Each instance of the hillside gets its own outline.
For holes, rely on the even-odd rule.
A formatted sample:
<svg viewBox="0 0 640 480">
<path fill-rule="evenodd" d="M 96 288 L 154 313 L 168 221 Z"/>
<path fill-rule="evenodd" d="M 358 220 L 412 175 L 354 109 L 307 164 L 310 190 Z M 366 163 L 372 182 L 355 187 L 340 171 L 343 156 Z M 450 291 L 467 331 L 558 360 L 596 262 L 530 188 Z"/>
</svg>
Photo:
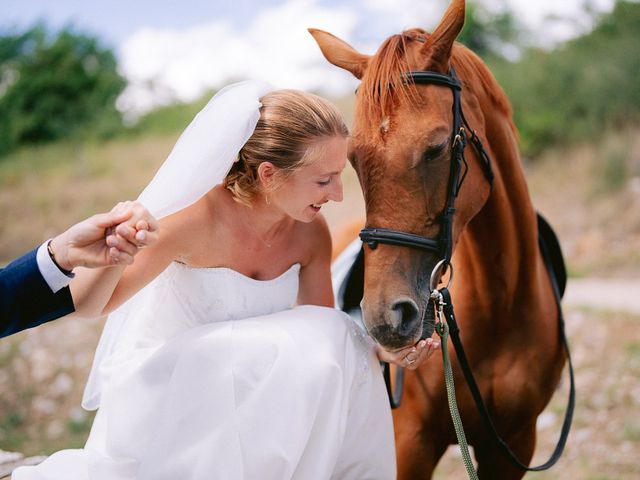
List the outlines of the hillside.
<svg viewBox="0 0 640 480">
<path fill-rule="evenodd" d="M 0 264 L 6 262 L 77 221 L 91 214 L 108 209 L 120 200 L 135 198 L 153 175 L 175 142 L 176 134 L 125 137 L 102 144 L 73 145 L 61 144 L 45 147 L 24 149 L 0 162 Z M 640 169 L 640 129 L 630 127 L 619 132 L 610 133 L 597 145 L 586 144 L 547 151 L 534 161 L 527 162 L 527 173 L 535 205 L 548 216 L 558 231 L 566 254 L 570 272 L 574 275 L 635 275 L 640 268 Z M 333 229 L 356 212 L 363 212 L 360 190 L 352 169 L 348 168 L 345 174 L 346 202 L 325 209 Z"/>
<path fill-rule="evenodd" d="M 535 206 L 548 217 L 558 232 L 566 258 L 570 275 L 575 276 L 619 277 L 624 278 L 640 278 L 640 128 L 628 128 L 620 131 L 603 135 L 602 142 L 596 145 L 583 144 L 567 149 L 559 149 L 546 152 L 535 162 L 528 164 L 526 171 Z"/>
</svg>

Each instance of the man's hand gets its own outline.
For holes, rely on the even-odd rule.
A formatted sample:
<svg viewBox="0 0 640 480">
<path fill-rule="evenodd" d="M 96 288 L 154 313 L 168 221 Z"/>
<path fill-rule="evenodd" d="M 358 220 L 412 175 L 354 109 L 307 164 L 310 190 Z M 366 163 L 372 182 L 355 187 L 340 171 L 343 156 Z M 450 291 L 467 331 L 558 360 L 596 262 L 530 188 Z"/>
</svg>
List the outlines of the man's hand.
<svg viewBox="0 0 640 480">
<path fill-rule="evenodd" d="M 158 240 L 158 222 L 139 202 L 123 202 L 115 206 L 109 213 L 97 214 L 73 226 L 52 240 L 51 245 L 55 260 L 59 267 L 69 271 L 78 266 L 94 268 L 118 265 L 127 265 L 133 263 L 133 259 L 139 248 L 152 245 Z"/>
<path fill-rule="evenodd" d="M 440 341 L 429 338 L 424 340 L 420 340 L 416 345 L 399 350 L 394 352 L 390 352 L 377 345 L 376 350 L 379 359 L 384 362 L 393 363 L 399 366 L 413 370 L 417 369 L 423 363 L 430 358 L 433 353 L 440 348 Z"/>
</svg>

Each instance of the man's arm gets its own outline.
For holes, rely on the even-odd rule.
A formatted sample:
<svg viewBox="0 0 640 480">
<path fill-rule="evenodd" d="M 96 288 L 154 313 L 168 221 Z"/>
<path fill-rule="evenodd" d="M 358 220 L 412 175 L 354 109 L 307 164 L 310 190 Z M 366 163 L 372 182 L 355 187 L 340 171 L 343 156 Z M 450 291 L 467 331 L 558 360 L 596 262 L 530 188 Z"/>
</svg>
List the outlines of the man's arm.
<svg viewBox="0 0 640 480">
<path fill-rule="evenodd" d="M 74 307 L 69 288 L 65 287 L 53 292 L 40 272 L 37 261 L 37 248 L 11 263 L 0 271 L 0 338 L 41 324 L 68 314 L 74 311 Z"/>
<path fill-rule="evenodd" d="M 41 324 L 73 312 L 74 306 L 68 285 L 73 277 L 73 269 L 78 266 L 94 268 L 131 264 L 139 248 L 154 244 L 158 238 L 158 226 L 156 220 L 137 201 L 117 205 L 110 213 L 96 215 L 76 225 L 0 270 L 0 338 Z"/>
</svg>

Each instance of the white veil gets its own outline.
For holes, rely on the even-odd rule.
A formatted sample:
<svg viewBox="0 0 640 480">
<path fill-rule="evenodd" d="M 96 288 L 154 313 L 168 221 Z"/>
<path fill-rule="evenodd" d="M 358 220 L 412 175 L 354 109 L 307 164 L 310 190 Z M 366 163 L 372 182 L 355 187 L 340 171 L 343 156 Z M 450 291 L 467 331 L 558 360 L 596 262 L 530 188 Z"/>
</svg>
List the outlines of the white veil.
<svg viewBox="0 0 640 480">
<path fill-rule="evenodd" d="M 252 134 L 258 121 L 261 97 L 273 89 L 269 84 L 256 81 L 246 81 L 227 86 L 218 92 L 196 116 L 180 137 L 166 160 L 138 199 L 157 219 L 181 210 L 195 202 L 211 189 L 222 182 L 236 160 L 239 151 Z M 136 304 L 143 301 L 144 294 L 149 291 L 148 285 L 109 316 L 102 333 L 82 401 L 83 407 L 90 410 L 98 408 L 103 382 L 101 367 L 120 346 L 129 342 L 123 328 Z"/>
</svg>

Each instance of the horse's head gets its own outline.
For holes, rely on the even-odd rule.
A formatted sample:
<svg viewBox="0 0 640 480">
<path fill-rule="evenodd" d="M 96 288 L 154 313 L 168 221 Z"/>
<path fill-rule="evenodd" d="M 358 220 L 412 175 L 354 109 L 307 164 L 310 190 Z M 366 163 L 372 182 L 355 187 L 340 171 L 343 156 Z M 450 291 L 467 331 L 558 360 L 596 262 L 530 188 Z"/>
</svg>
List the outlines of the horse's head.
<svg viewBox="0 0 640 480">
<path fill-rule="evenodd" d="M 350 147 L 350 160 L 358 175 L 365 197 L 368 227 L 404 232 L 435 239 L 443 234 L 443 219 L 451 193 L 450 181 L 455 154 L 452 146 L 458 130 L 454 133 L 453 86 L 407 79 L 406 72 L 427 71 L 449 75 L 451 64 L 458 66 L 453 52 L 461 52 L 464 48 L 453 44 L 464 23 L 465 5 L 464 0 L 454 0 L 432 34 L 419 29 L 412 29 L 388 38 L 374 56 L 363 55 L 331 34 L 317 30 L 310 30 L 326 58 L 333 64 L 349 71 L 362 81 L 356 95 L 355 117 Z M 364 322 L 371 335 L 386 348 L 399 349 L 431 335 L 434 327 L 434 313 L 428 302 L 429 281 L 433 269 L 446 253 L 373 241 L 365 250 L 365 284 L 363 306 Z M 472 148 L 466 148 L 467 165 L 461 164 L 459 179 L 465 179 L 455 203 L 451 244 L 452 249 L 464 227 L 486 202 L 490 191 L 481 162 Z M 484 121 L 478 102 L 463 80 L 462 106 L 466 119 L 484 140 Z M 465 50 L 463 55 L 473 55 Z"/>
</svg>

